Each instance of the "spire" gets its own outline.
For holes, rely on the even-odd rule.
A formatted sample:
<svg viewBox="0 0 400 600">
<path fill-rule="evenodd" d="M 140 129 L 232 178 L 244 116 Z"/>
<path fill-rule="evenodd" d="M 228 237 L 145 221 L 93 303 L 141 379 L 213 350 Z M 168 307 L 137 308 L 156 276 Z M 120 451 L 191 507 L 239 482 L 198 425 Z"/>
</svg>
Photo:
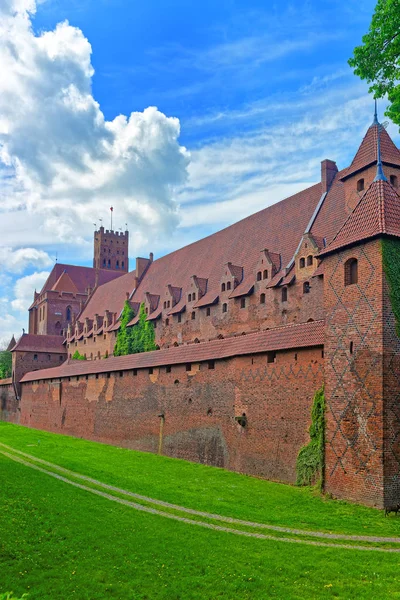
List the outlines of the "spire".
<svg viewBox="0 0 400 600">
<path fill-rule="evenodd" d="M 377 168 L 376 175 L 374 181 L 387 181 L 387 179 L 384 174 L 383 169 L 381 155 L 380 137 L 380 133 L 382 128 L 382 125 L 378 123 L 377 136 Z"/>
<path fill-rule="evenodd" d="M 372 123 L 372 127 L 374 125 L 379 125 L 378 119 L 377 116 L 377 101 L 375 97 L 374 101 L 375 105 L 374 115 L 374 119 Z"/>
</svg>

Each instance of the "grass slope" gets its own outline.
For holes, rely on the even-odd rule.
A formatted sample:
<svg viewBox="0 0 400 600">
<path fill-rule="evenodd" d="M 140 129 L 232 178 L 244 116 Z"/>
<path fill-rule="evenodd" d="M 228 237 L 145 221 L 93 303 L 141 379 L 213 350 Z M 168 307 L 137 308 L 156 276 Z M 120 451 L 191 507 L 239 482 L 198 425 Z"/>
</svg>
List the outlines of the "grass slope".
<svg viewBox="0 0 400 600">
<path fill-rule="evenodd" d="M 230 534 L 206 530 L 157 516 L 144 514 L 75 488 L 18 464 L 0 455 L 0 593 L 13 590 L 16 596 L 29 592 L 29 599 L 77 598 L 81 600 L 107 598 L 138 599 L 297 598 L 400 598 L 400 555 L 320 548 L 238 537 Z M 196 509 L 210 510 L 221 514 L 282 525 L 338 532 L 400 536 L 400 519 L 383 517 L 381 512 L 345 503 L 323 500 L 306 489 L 298 489 L 212 468 L 42 432 L 2 423 L 0 427 L 0 442 L 113 485 Z"/>
</svg>

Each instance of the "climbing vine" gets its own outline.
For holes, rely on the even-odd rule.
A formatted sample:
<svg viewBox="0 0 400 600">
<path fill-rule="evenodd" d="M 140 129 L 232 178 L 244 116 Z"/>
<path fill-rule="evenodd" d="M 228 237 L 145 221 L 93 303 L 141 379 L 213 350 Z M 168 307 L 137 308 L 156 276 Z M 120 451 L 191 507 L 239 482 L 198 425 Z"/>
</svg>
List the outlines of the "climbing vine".
<svg viewBox="0 0 400 600">
<path fill-rule="evenodd" d="M 309 430 L 310 438 L 310 442 L 301 449 L 298 455 L 296 465 L 297 481 L 297 485 L 317 485 L 321 490 L 323 486 L 324 464 L 325 426 L 325 402 L 324 389 L 323 387 L 315 393 L 311 414 L 312 420 Z"/>
<path fill-rule="evenodd" d="M 86 356 L 80 354 L 78 350 L 76 350 L 72 357 L 73 360 L 87 360 Z"/>
<path fill-rule="evenodd" d="M 382 252 L 383 266 L 389 288 L 389 294 L 392 308 L 395 318 L 397 335 L 400 336 L 400 240 L 396 239 L 382 239 Z"/>
<path fill-rule="evenodd" d="M 155 350 L 157 349 L 155 342 L 155 332 L 153 323 L 147 319 L 144 303 L 140 305 L 138 322 L 135 325 L 128 327 L 128 324 L 134 316 L 133 311 L 128 301 L 126 301 L 124 307 L 121 317 L 120 328 L 117 335 L 117 339 L 114 351 L 114 356 L 119 356 Z"/>
</svg>

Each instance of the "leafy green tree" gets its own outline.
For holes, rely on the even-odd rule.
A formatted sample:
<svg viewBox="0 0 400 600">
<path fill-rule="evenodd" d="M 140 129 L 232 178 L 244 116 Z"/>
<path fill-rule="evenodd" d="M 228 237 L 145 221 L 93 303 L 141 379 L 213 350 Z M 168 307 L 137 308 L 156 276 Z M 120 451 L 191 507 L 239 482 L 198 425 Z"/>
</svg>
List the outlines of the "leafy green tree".
<svg viewBox="0 0 400 600">
<path fill-rule="evenodd" d="M 0 379 L 3 379 L 11 377 L 12 373 L 12 354 L 10 351 L 4 350 L 5 351 L 0 351 Z"/>
<path fill-rule="evenodd" d="M 131 334 L 130 330 L 133 329 L 127 327 L 128 323 L 134 318 L 134 312 L 128 301 L 125 301 L 124 307 L 122 313 L 120 323 L 120 328 L 117 335 L 117 338 L 114 350 L 114 356 L 118 356 L 125 355 L 130 353 L 130 338 Z"/>
<path fill-rule="evenodd" d="M 371 84 L 369 91 L 374 93 L 375 98 L 381 98 L 387 94 L 388 99 L 390 103 L 385 114 L 394 122 L 400 126 L 400 0 L 378 0 L 368 33 L 363 36 L 362 40 L 363 44 L 355 48 L 353 57 L 349 59 L 349 63 L 357 76 Z"/>
<path fill-rule="evenodd" d="M 78 350 L 76 350 L 72 357 L 73 360 L 87 360 L 86 356 L 80 354 Z"/>
</svg>

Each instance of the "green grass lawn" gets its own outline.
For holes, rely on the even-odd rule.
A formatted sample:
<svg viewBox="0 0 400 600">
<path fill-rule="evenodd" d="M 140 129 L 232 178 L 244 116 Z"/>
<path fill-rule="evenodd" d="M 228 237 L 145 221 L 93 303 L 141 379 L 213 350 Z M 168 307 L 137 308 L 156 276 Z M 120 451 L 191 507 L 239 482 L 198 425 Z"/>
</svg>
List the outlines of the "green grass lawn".
<svg viewBox="0 0 400 600">
<path fill-rule="evenodd" d="M 115 598 L 127 600 L 145 599 L 330 598 L 400 598 L 400 554 L 326 548 L 241 537 L 170 520 L 161 516 L 146 514 L 97 496 L 14 462 L 0 454 L 0 593 L 12 590 L 17 598 L 28 592 L 28 599 L 86 599 Z M 223 470 L 0 423 L 0 441 L 14 448 L 107 483 L 135 492 L 191 508 L 269 524 L 329 532 L 400 537 L 400 518 L 384 518 L 382 512 L 342 502 L 322 499 L 312 491 L 255 479 Z"/>
</svg>

